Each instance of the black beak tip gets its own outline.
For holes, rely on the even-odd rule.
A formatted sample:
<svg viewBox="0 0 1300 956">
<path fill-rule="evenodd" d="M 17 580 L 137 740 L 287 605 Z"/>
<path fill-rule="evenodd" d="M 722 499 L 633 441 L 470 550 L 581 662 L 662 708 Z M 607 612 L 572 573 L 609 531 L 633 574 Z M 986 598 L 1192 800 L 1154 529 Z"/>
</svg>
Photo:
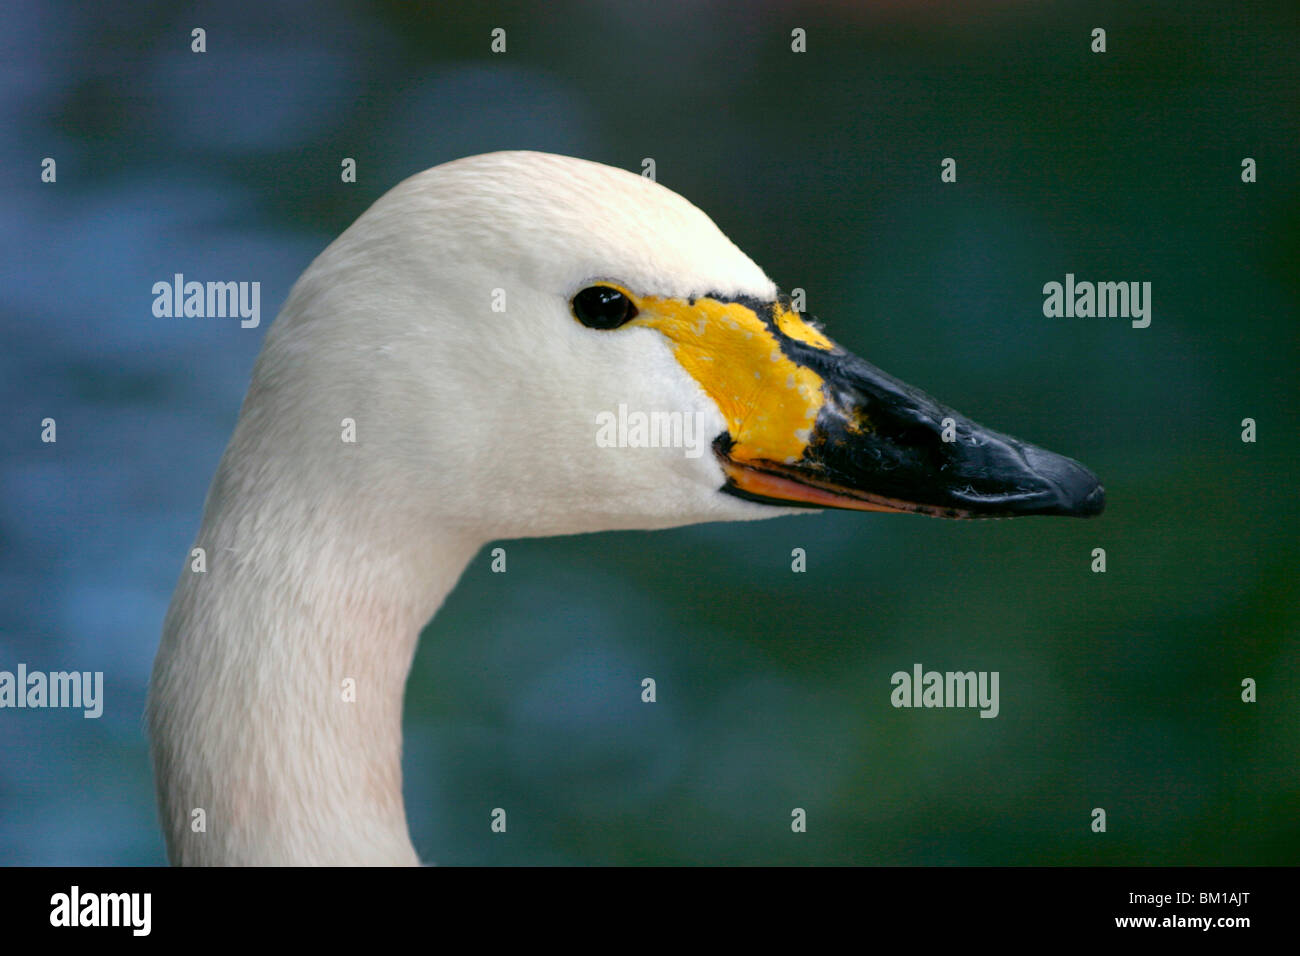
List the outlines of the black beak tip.
<svg viewBox="0 0 1300 956">
<path fill-rule="evenodd" d="M 1027 461 L 1038 475 L 1052 486 L 1056 496 L 1050 513 L 1067 516 L 1092 517 L 1101 514 L 1105 506 L 1105 492 L 1096 475 L 1077 461 L 1030 446 L 1025 449 Z"/>
<path fill-rule="evenodd" d="M 1102 513 L 1105 506 L 1105 494 L 1103 486 L 1093 478 L 1094 486 L 1078 503 L 1074 510 L 1068 513 L 1081 517 L 1093 517 Z"/>
</svg>

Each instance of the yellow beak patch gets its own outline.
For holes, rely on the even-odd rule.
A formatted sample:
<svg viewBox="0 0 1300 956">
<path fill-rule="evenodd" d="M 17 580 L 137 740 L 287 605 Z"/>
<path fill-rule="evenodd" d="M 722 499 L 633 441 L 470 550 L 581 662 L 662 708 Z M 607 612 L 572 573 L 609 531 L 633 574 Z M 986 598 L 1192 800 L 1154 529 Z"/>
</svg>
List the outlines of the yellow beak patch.
<svg viewBox="0 0 1300 956">
<path fill-rule="evenodd" d="M 749 305 L 704 297 L 689 301 L 677 298 L 637 297 L 623 290 L 638 308 L 638 315 L 626 325 L 655 328 L 672 343 L 676 359 L 716 403 L 727 422 L 733 445 L 729 454 L 736 461 L 772 461 L 791 465 L 801 458 L 810 441 L 817 416 L 826 400 L 821 376 L 789 359 L 763 318 Z M 772 306 L 774 323 L 784 335 L 813 347 L 829 350 L 834 344 L 781 302 Z"/>
</svg>

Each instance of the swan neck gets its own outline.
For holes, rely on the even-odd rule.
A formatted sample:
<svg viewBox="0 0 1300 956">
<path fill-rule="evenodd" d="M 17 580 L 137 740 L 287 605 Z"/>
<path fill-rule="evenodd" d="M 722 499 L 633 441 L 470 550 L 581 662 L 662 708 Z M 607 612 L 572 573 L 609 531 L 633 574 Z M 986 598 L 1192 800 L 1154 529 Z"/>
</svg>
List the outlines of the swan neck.
<svg viewBox="0 0 1300 956">
<path fill-rule="evenodd" d="M 401 784 L 402 700 L 420 631 L 442 603 L 478 546 L 461 535 L 384 517 L 392 508 L 313 495 L 231 494 L 219 471 L 197 543 L 208 554 L 206 571 L 184 570 L 167 617 L 151 688 L 149 718 L 168 853 L 174 863 L 231 864 L 417 864 L 408 831 Z"/>
</svg>

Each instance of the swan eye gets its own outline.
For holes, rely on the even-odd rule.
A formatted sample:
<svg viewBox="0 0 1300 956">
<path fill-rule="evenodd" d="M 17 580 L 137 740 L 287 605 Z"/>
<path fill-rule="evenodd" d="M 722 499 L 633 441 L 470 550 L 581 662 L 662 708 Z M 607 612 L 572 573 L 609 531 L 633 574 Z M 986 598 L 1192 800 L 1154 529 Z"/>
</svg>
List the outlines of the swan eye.
<svg viewBox="0 0 1300 956">
<path fill-rule="evenodd" d="M 636 316 L 637 308 L 625 294 L 615 288 L 597 285 L 586 288 L 577 293 L 572 300 L 572 308 L 575 315 L 584 325 L 591 328 L 605 330 L 617 328 Z"/>
</svg>

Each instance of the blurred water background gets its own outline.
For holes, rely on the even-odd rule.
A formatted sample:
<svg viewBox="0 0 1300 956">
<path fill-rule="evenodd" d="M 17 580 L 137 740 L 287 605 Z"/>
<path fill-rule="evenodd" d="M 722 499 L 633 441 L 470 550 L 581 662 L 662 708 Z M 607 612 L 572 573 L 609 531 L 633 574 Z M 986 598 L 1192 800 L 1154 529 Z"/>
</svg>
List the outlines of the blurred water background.
<svg viewBox="0 0 1300 956">
<path fill-rule="evenodd" d="M 0 331 L 0 668 L 103 670 L 108 704 L 101 720 L 54 710 L 0 712 L 0 863 L 155 864 L 163 861 L 140 711 L 162 618 L 266 326 L 302 268 L 376 198 L 406 175 L 456 157 L 502 148 L 554 150 L 636 170 L 653 156 L 659 181 L 697 203 L 784 288 L 806 288 L 809 308 L 845 346 L 985 423 L 1085 461 L 1105 479 L 1110 506 L 1101 520 L 964 523 L 854 514 L 512 543 L 507 576 L 477 559 L 423 639 L 407 695 L 405 785 L 413 836 L 422 857 L 444 863 L 1296 864 L 1300 853 L 1297 557 L 1297 20 L 1294 4 L 572 3 L 269 2 L 84 4 L 15 0 L 6 4 L 0 53 Z M 1001 672 L 1002 715 L 892 709 L 889 676 L 913 665 Z M 1070 271 L 1082 279 L 1152 281 L 1153 324 L 1143 331 L 1117 319 L 1044 319 L 1041 287 Z M 263 323 L 153 317 L 151 286 L 174 275 L 262 282 Z M 508 838 L 488 832 L 493 806 L 511 808 Z M 659 703 L 640 703 L 640 678 L 657 678 Z M 958 159 L 958 184 L 939 183 L 939 161 Z M 1089 832 L 1091 808 L 1107 808 L 1109 833 Z M 1241 678 L 1259 681 L 1259 703 L 1239 702 Z M 1092 27 L 1108 29 L 1108 53 L 1089 52 Z M 1108 550 L 1108 573 L 1088 572 L 1093 547 Z M 340 183 L 342 157 L 358 160 L 358 183 Z M 58 420 L 58 444 L 40 443 L 42 418 Z M 793 547 L 808 550 L 808 573 L 789 572 Z M 808 810 L 808 833 L 789 832 L 794 806 Z M 1240 182 L 1244 156 L 1258 160 L 1259 183 Z M 492 28 L 507 29 L 507 53 L 489 53 Z M 57 158 L 57 185 L 39 182 L 45 156 Z M 207 29 L 207 54 L 189 52 L 194 26 Z M 792 28 L 807 29 L 808 53 L 790 52 Z M 1242 418 L 1258 421 L 1259 443 L 1240 441 Z"/>
</svg>

